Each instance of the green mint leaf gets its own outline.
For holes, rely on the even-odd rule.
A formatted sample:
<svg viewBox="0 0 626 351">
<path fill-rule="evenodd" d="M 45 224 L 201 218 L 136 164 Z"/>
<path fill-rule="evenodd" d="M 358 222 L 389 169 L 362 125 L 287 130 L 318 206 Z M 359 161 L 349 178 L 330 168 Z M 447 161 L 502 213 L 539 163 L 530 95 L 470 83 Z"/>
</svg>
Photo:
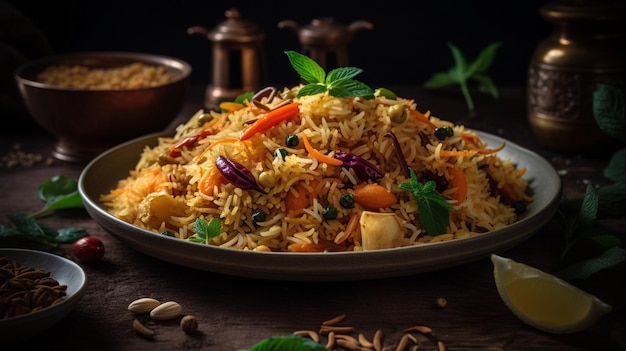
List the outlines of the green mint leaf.
<svg viewBox="0 0 626 351">
<path fill-rule="evenodd" d="M 603 186 L 597 189 L 598 199 L 598 209 L 597 218 L 601 219 L 614 218 L 621 218 L 626 217 L 626 181 L 622 181 L 620 182 Z"/>
<path fill-rule="evenodd" d="M 13 226 L 2 226 L 0 232 L 2 241 L 13 241 L 17 242 L 26 241 L 37 243 L 52 247 L 57 247 L 58 245 L 55 239 L 58 234 L 56 230 L 45 225 L 39 222 L 30 216 L 21 214 L 11 214 L 7 216 Z"/>
<path fill-rule="evenodd" d="M 616 152 L 612 155 L 607 166 L 604 170 L 603 173 L 605 177 L 615 182 L 626 181 L 626 148 L 622 148 Z"/>
<path fill-rule="evenodd" d="M 72 243 L 83 237 L 89 236 L 89 233 L 85 229 L 76 227 L 67 227 L 69 228 L 58 229 L 58 234 L 55 239 L 59 243 L 67 244 Z"/>
<path fill-rule="evenodd" d="M 424 83 L 424 87 L 428 89 L 439 89 L 447 87 L 458 84 L 458 81 L 451 74 L 447 73 L 435 73 L 429 80 Z"/>
<path fill-rule="evenodd" d="M 310 339 L 295 335 L 288 335 L 286 336 L 276 336 L 263 340 L 255 345 L 251 348 L 243 351 L 281 351 L 285 350 L 294 351 L 330 351 L 327 347 Z"/>
<path fill-rule="evenodd" d="M 194 224 L 194 230 L 196 234 L 192 237 L 197 236 L 193 239 L 191 241 L 204 243 L 208 244 L 211 239 L 216 236 L 222 233 L 221 222 L 219 218 L 213 218 L 208 222 L 201 218 L 197 218 Z"/>
<path fill-rule="evenodd" d="M 292 66 L 300 76 L 303 79 L 308 83 L 313 84 L 324 83 L 326 74 L 323 68 L 316 62 L 310 58 L 304 55 L 294 51 L 285 51 Z"/>
<path fill-rule="evenodd" d="M 450 68 L 447 72 L 437 72 L 423 84 L 426 89 L 440 89 L 448 87 L 452 85 L 459 85 L 463 96 L 470 112 L 474 110 L 474 105 L 467 82 L 472 79 L 479 83 L 478 88 L 480 92 L 491 94 L 495 98 L 499 98 L 499 93 L 495 85 L 491 79 L 484 74 L 492 63 L 495 57 L 496 52 L 501 43 L 497 42 L 491 44 L 481 51 L 478 57 L 475 61 L 468 63 L 463 53 L 453 44 L 449 42 L 447 44 L 454 58 L 454 66 Z"/>
<path fill-rule="evenodd" d="M 310 84 L 303 87 L 299 90 L 297 95 L 298 97 L 315 95 L 323 93 L 327 91 L 327 87 L 324 85 L 314 84 Z"/>
<path fill-rule="evenodd" d="M 77 182 L 73 179 L 68 178 L 63 175 L 57 175 L 48 180 L 40 185 L 38 189 L 38 195 L 45 203 L 43 208 L 31 214 L 32 217 L 40 216 L 52 210 L 83 207 L 82 199 L 78 191 Z"/>
<path fill-rule="evenodd" d="M 480 53 L 475 61 L 470 64 L 469 72 L 473 76 L 478 73 L 483 73 L 487 71 L 491 65 L 495 57 L 497 50 L 501 45 L 501 42 L 496 42 L 489 45 L 484 49 Z"/>
<path fill-rule="evenodd" d="M 343 67 L 334 69 L 329 72 L 326 78 L 325 82 L 328 86 L 341 81 L 354 78 L 358 74 L 362 73 L 362 69 L 357 68 L 353 67 Z"/>
<path fill-rule="evenodd" d="M 587 184 L 586 193 L 583 199 L 580 212 L 580 218 L 581 224 L 586 225 L 592 224 L 595 220 L 597 215 L 598 203 L 598 195 L 596 190 L 594 186 L 590 184 Z"/>
<path fill-rule="evenodd" d="M 251 91 L 252 92 L 247 92 L 240 95 L 235 98 L 234 102 L 237 103 L 244 105 L 247 102 L 245 101 L 251 102 L 253 98 L 255 93 Z"/>
<path fill-rule="evenodd" d="M 626 101 L 624 101 L 624 90 L 614 86 L 606 84 L 599 84 L 593 94 L 593 101 L 592 106 L 595 119 L 600 129 L 608 135 L 618 140 L 626 141 Z"/>
<path fill-rule="evenodd" d="M 342 98 L 358 96 L 366 97 L 365 98 L 374 96 L 374 91 L 368 86 L 360 82 L 355 80 L 350 79 L 340 81 L 332 85 L 328 91 L 330 95 L 335 97 Z"/>
<path fill-rule="evenodd" d="M 400 184 L 399 187 L 404 190 L 411 192 L 417 201 L 418 207 L 418 214 L 421 222 L 428 234 L 434 236 L 446 233 L 449 222 L 450 211 L 454 209 L 436 190 L 436 183 L 433 181 L 429 181 L 423 184 L 419 181 L 413 169 L 409 168 L 411 180 Z"/>
<path fill-rule="evenodd" d="M 308 84 L 301 88 L 298 92 L 297 97 L 321 94 L 327 92 L 332 96 L 341 98 L 358 97 L 372 98 L 375 95 L 373 89 L 351 78 L 361 73 L 361 69 L 353 67 L 345 67 L 334 69 L 327 75 L 321 66 L 308 57 L 299 53 L 292 51 L 285 51 L 293 67 Z"/>
<path fill-rule="evenodd" d="M 559 271 L 555 272 L 555 275 L 565 280 L 582 279 L 586 279 L 593 274 L 605 269 L 613 267 L 621 263 L 626 261 L 626 250 L 619 247 L 611 247 L 595 257 L 577 262 Z"/>
</svg>

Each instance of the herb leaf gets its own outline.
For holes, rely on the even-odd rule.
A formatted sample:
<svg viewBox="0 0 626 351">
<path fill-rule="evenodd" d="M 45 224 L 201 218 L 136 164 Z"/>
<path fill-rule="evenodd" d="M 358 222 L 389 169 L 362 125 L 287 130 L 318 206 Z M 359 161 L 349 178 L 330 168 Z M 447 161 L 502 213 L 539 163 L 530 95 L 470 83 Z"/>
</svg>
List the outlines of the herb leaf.
<svg viewBox="0 0 626 351">
<path fill-rule="evenodd" d="M 412 168 L 409 169 L 411 180 L 400 184 L 399 187 L 404 190 L 411 192 L 416 199 L 418 206 L 418 212 L 420 219 L 428 234 L 434 236 L 446 233 L 449 222 L 449 213 L 454 207 L 444 199 L 436 190 L 436 183 L 433 181 L 429 181 L 423 184 L 419 181 Z"/>
<path fill-rule="evenodd" d="M 331 96 L 340 98 L 355 97 L 361 97 L 370 98 L 374 96 L 374 92 L 372 88 L 359 81 L 352 79 L 363 71 L 361 69 L 353 67 L 342 67 L 331 70 L 327 75 L 323 68 L 316 62 L 310 58 L 304 55 L 294 51 L 285 51 L 292 66 L 300 76 L 304 80 L 308 83 L 298 91 L 297 97 L 315 95 L 327 92 Z"/>
<path fill-rule="evenodd" d="M 312 340 L 296 335 L 288 335 L 284 336 L 274 336 L 261 341 L 248 350 L 241 350 L 244 351 L 276 351 L 280 350 L 301 351 L 328 351 L 329 349 L 325 346 Z"/>
<path fill-rule="evenodd" d="M 599 84 L 593 94 L 593 113 L 596 121 L 600 129 L 609 136 L 621 141 L 626 141 L 626 101 L 624 101 L 624 90 L 618 87 L 606 84 Z"/>
<path fill-rule="evenodd" d="M 475 80 L 478 84 L 479 91 L 490 94 L 495 98 L 499 98 L 499 93 L 497 88 L 491 78 L 485 74 L 495 58 L 496 52 L 501 44 L 500 42 L 494 42 L 482 50 L 475 61 L 468 63 L 463 53 L 455 46 L 451 43 L 447 43 L 454 59 L 455 65 L 446 72 L 440 72 L 436 73 L 428 80 L 424 83 L 424 87 L 428 89 L 439 89 L 455 85 L 459 85 L 469 110 L 474 111 L 474 103 L 469 91 L 468 82 L 471 79 Z"/>
<path fill-rule="evenodd" d="M 38 195 L 45 203 L 43 208 L 31 214 L 32 217 L 38 217 L 50 211 L 58 209 L 63 209 L 83 207 L 83 203 L 78 190 L 76 180 L 67 177 L 63 175 L 57 175 L 48 180 L 40 185 L 38 189 Z"/>
<path fill-rule="evenodd" d="M 206 244 L 208 245 L 210 240 L 215 237 L 222 233 L 221 222 L 219 218 L 214 217 L 208 222 L 201 218 L 197 218 L 194 224 L 194 230 L 196 234 L 193 235 L 188 239 L 193 242 Z"/>
</svg>

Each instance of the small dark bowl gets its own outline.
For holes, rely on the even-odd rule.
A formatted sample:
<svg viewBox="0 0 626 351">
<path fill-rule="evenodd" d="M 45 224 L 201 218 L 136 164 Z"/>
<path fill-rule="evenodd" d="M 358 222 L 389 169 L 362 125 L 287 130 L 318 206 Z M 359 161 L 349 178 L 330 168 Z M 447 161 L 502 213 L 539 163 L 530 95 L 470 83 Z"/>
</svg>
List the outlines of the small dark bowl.
<svg viewBox="0 0 626 351">
<path fill-rule="evenodd" d="M 125 52 L 80 52 L 46 57 L 26 63 L 17 68 L 15 75 L 19 90 L 27 107 L 35 121 L 45 130 L 58 138 L 58 142 L 52 153 L 58 159 L 75 162 L 87 162 L 102 152 L 116 145 L 142 135 L 163 131 L 177 116 L 181 111 L 189 85 L 192 68 L 187 62 L 176 58 L 153 54 Z M 164 85 L 149 88 L 96 90 L 70 88 L 41 83 L 37 79 L 37 75 L 47 67 L 64 64 L 86 66 L 90 68 L 109 68 L 122 66 L 138 61 L 153 66 L 162 66 L 175 77 L 172 81 Z"/>
</svg>

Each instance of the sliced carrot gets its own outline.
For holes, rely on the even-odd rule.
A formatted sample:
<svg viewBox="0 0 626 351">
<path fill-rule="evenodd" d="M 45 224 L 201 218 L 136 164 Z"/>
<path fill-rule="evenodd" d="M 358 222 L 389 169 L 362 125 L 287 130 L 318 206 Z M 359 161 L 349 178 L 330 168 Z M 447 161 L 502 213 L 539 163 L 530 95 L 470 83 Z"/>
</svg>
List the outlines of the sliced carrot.
<svg viewBox="0 0 626 351">
<path fill-rule="evenodd" d="M 457 205 L 463 202 L 467 195 L 468 188 L 466 176 L 461 168 L 450 168 L 449 173 L 453 178 L 448 180 L 451 188 L 456 188 L 455 192 L 451 194 L 451 198 L 456 201 Z"/>
<path fill-rule="evenodd" d="M 377 184 L 362 184 L 354 187 L 354 201 L 368 210 L 376 210 L 389 207 L 397 203 L 397 197 L 385 187 Z"/>
<path fill-rule="evenodd" d="M 306 134 L 302 133 L 302 138 L 306 149 L 309 153 L 313 157 L 320 162 L 326 163 L 331 165 L 340 166 L 344 163 L 340 160 L 323 154 L 316 149 L 312 147 L 307 138 Z"/>
<path fill-rule="evenodd" d="M 239 103 L 231 102 L 223 102 L 219 104 L 219 108 L 229 113 L 236 111 L 245 107 L 245 105 Z"/>
<path fill-rule="evenodd" d="M 342 243 L 352 236 L 352 234 L 356 232 L 357 229 L 359 224 L 359 220 L 361 215 L 360 211 L 356 210 L 352 210 L 351 216 L 345 228 L 343 237 L 339 239 L 341 240 L 336 241 L 337 245 Z"/>
<path fill-rule="evenodd" d="M 429 120 L 430 111 L 426 112 L 426 114 L 422 114 L 422 113 L 416 110 L 410 110 L 411 115 L 413 116 L 419 121 L 428 125 L 431 130 L 433 130 L 437 127 Z"/>
<path fill-rule="evenodd" d="M 317 197 L 317 186 L 320 182 L 316 179 L 311 181 L 309 186 L 312 190 L 312 191 L 302 182 L 297 183 L 291 188 L 287 194 L 285 201 L 286 210 L 292 213 L 297 212 L 301 210 L 310 206 L 313 202 L 313 198 Z"/>
<path fill-rule="evenodd" d="M 216 168 L 212 168 L 211 170 L 207 171 L 202 175 L 200 180 L 198 184 L 198 190 L 204 194 L 208 195 L 212 194 L 214 186 L 219 186 L 222 184 L 226 184 L 227 180 L 223 176 Z"/>
<path fill-rule="evenodd" d="M 319 243 L 293 243 L 288 246 L 288 250 L 292 252 L 323 252 L 328 251 L 330 252 L 347 251 L 347 247 L 328 242 L 321 242 Z"/>
<path fill-rule="evenodd" d="M 440 150 L 439 154 L 443 157 L 456 157 L 461 156 L 470 157 L 475 155 L 480 151 L 474 150 Z"/>
<path fill-rule="evenodd" d="M 506 145 L 506 144 L 504 141 L 501 146 L 497 148 L 493 149 L 487 149 L 483 147 L 479 152 L 482 154 L 492 154 L 498 152 L 503 149 Z M 485 145 L 486 147 L 486 144 Z"/>
<path fill-rule="evenodd" d="M 262 133 L 282 122 L 290 119 L 296 116 L 299 112 L 299 103 L 294 102 L 279 107 L 266 113 L 241 133 L 240 140 L 246 140 L 258 133 Z"/>
</svg>

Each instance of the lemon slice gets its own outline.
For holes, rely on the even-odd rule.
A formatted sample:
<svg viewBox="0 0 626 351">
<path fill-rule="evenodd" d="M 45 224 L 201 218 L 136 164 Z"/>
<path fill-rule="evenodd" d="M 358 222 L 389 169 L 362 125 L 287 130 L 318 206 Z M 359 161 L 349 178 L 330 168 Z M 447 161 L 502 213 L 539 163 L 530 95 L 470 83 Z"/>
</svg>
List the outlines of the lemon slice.
<svg viewBox="0 0 626 351">
<path fill-rule="evenodd" d="M 585 329 L 593 324 L 602 316 L 610 312 L 613 308 L 594 296 L 555 276 L 511 259 L 492 254 L 491 259 L 494 266 L 494 278 L 499 295 L 506 305 L 520 320 L 533 327 L 546 332 L 557 334 L 573 333 Z"/>
</svg>

